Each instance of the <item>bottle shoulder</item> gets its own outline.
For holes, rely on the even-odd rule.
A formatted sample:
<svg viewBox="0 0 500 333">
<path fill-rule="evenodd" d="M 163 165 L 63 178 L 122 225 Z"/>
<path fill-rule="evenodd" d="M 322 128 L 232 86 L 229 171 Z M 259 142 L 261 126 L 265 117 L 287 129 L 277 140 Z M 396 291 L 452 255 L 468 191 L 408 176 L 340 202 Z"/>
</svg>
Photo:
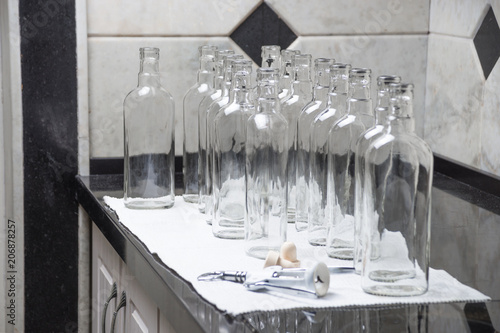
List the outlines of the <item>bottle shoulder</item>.
<svg viewBox="0 0 500 333">
<path fill-rule="evenodd" d="M 174 101 L 173 96 L 166 90 L 160 86 L 139 86 L 128 93 L 125 99 L 125 103 L 133 102 L 135 103 L 147 100 L 154 99 L 162 100 L 168 103 L 173 103 Z"/>
<path fill-rule="evenodd" d="M 366 152 L 367 158 L 372 160 L 379 159 L 384 156 L 393 155 L 398 155 L 409 160 L 413 159 L 422 165 L 433 166 L 433 154 L 429 145 L 421 138 L 413 133 L 397 133 L 385 132 L 374 140 L 372 142 L 369 146 Z"/>
</svg>

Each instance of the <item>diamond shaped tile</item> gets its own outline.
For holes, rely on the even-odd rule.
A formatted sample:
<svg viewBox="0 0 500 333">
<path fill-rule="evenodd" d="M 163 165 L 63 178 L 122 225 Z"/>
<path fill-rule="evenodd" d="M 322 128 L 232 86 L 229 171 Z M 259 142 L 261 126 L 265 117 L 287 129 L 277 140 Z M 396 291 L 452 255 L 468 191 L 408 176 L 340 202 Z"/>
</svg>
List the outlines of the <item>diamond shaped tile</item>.
<svg viewBox="0 0 500 333">
<path fill-rule="evenodd" d="M 261 61 L 261 45 L 280 45 L 282 49 L 286 48 L 298 37 L 287 25 L 266 3 L 262 3 L 230 36 L 233 41 L 244 50 L 251 59 L 260 65 Z"/>
<path fill-rule="evenodd" d="M 491 7 L 490 7 L 478 30 L 474 39 L 474 44 L 484 73 L 485 79 L 487 79 L 500 56 L 500 30 L 494 13 Z"/>
</svg>

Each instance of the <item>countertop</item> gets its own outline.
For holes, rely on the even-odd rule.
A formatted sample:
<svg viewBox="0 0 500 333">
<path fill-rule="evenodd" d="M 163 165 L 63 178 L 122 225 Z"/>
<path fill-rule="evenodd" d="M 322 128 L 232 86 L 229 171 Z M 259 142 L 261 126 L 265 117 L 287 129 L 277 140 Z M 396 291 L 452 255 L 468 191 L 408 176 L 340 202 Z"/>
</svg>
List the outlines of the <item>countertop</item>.
<svg viewBox="0 0 500 333">
<path fill-rule="evenodd" d="M 215 331 L 236 332 L 262 332 L 273 331 L 354 332 L 361 331 L 392 332 L 409 331 L 428 332 L 491 332 L 500 331 L 500 212 L 500 198 L 435 172 L 432 197 L 431 266 L 436 269 L 444 269 L 462 283 L 474 288 L 491 297 L 492 301 L 485 303 L 461 303 L 420 305 L 391 307 L 347 308 L 312 313 L 304 311 L 291 311 L 272 313 L 266 312 L 234 317 L 222 312 L 198 295 L 191 285 L 171 270 L 157 257 L 146 249 L 140 240 L 121 226 L 115 214 L 103 202 L 103 196 L 123 197 L 123 175 L 103 175 L 77 176 L 77 200 L 112 245 L 151 299 L 156 302 L 160 310 L 178 332 L 211 332 Z"/>
</svg>

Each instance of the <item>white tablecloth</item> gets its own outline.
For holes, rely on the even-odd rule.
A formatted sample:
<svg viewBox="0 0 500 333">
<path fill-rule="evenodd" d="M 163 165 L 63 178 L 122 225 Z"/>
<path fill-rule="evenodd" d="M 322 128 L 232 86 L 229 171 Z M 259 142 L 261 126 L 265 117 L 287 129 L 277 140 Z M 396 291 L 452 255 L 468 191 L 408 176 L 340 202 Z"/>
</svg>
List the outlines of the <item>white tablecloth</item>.
<svg viewBox="0 0 500 333">
<path fill-rule="evenodd" d="M 204 215 L 198 212 L 196 205 L 187 203 L 180 197 L 176 197 L 174 208 L 161 210 L 132 210 L 125 207 L 121 198 L 104 197 L 105 201 L 117 214 L 121 223 L 142 241 L 151 253 L 156 253 L 167 266 L 175 271 L 192 284 L 201 296 L 222 310 L 234 315 L 258 311 L 268 311 L 304 308 L 316 308 L 320 309 L 353 306 L 441 303 L 452 302 L 481 302 L 491 299 L 480 292 L 461 283 L 443 270 L 430 270 L 430 290 L 424 295 L 412 297 L 386 297 L 370 295 L 362 291 L 359 276 L 352 272 L 331 275 L 330 287 L 326 296 L 319 298 L 313 298 L 284 294 L 253 292 L 247 290 L 240 284 L 225 281 L 203 282 L 196 280 L 200 274 L 212 271 L 229 270 L 254 271 L 263 269 L 263 261 L 247 256 L 243 249 L 243 240 L 227 240 L 214 237 L 210 226 L 205 221 Z M 352 262 L 329 258 L 323 247 L 313 247 L 307 243 L 305 232 L 297 233 L 293 224 L 288 224 L 288 240 L 295 242 L 299 259 L 304 267 L 318 261 L 323 261 L 329 266 L 352 266 Z"/>
</svg>

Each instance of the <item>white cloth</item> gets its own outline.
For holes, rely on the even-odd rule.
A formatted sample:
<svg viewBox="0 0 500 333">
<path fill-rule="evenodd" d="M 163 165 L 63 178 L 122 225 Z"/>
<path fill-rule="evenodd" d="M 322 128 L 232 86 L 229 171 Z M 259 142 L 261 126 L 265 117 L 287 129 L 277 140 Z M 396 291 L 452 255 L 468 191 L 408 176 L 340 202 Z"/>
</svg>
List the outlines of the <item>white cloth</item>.
<svg viewBox="0 0 500 333">
<path fill-rule="evenodd" d="M 210 226 L 206 222 L 203 214 L 199 213 L 196 205 L 185 202 L 179 195 L 173 208 L 157 210 L 135 210 L 126 208 L 121 198 L 104 197 L 105 201 L 117 214 L 121 223 L 132 233 L 141 240 L 151 253 L 156 253 L 166 265 L 192 284 L 199 295 L 220 309 L 234 315 L 259 311 L 269 311 L 289 309 L 310 308 L 321 309 L 352 306 L 441 303 L 452 302 L 483 302 L 491 299 L 476 290 L 462 284 L 443 270 L 430 269 L 430 281 L 429 291 L 423 295 L 412 297 L 387 297 L 371 295 L 362 291 L 360 284 L 360 277 L 353 272 L 335 274 L 331 274 L 330 287 L 326 296 L 319 298 L 313 298 L 284 294 L 253 292 L 247 290 L 243 285 L 226 281 L 208 282 L 197 281 L 197 277 L 203 273 L 224 270 L 257 271 L 263 269 L 263 261 L 246 255 L 243 248 L 243 240 L 227 240 L 214 237 Z M 329 266 L 352 266 L 352 261 L 337 260 L 328 257 L 323 247 L 313 247 L 307 243 L 305 232 L 296 232 L 293 224 L 288 224 L 288 240 L 296 243 L 297 255 L 303 267 L 322 260 Z"/>
</svg>

